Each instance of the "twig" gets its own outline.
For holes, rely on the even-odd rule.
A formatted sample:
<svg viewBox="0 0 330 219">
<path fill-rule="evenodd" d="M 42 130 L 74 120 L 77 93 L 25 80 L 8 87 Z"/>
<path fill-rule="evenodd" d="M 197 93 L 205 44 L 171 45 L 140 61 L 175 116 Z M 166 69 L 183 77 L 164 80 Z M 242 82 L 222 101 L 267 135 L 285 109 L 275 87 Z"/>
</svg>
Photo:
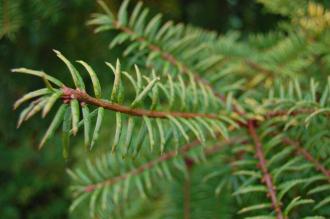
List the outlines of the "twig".
<svg viewBox="0 0 330 219">
<path fill-rule="evenodd" d="M 276 195 L 276 189 L 274 185 L 273 186 L 272 178 L 269 172 L 268 173 L 267 165 L 264 153 L 263 154 L 262 146 L 261 142 L 257 134 L 255 128 L 253 120 L 249 120 L 248 123 L 248 130 L 255 144 L 256 151 L 256 155 L 259 161 L 259 165 L 261 169 L 261 171 L 263 175 L 262 181 L 266 186 L 268 190 L 268 194 L 271 200 L 273 209 L 274 209 L 277 215 L 277 219 L 284 219 L 283 214 L 280 206 L 277 200 Z"/>
<path fill-rule="evenodd" d="M 123 174 L 103 181 L 95 184 L 91 184 L 86 186 L 84 191 L 87 192 L 91 192 L 96 189 L 101 188 L 105 186 L 109 186 L 117 183 L 131 176 L 139 175 L 145 171 L 154 167 L 158 164 L 165 161 L 169 160 L 177 156 L 177 154 L 185 154 L 192 149 L 200 145 L 201 141 L 196 140 L 183 146 L 177 151 L 177 150 L 170 151 L 162 155 L 154 160 L 152 160 L 146 163 Z M 236 143 L 240 142 L 242 139 L 238 138 L 236 139 L 234 138 L 215 145 L 213 147 L 205 148 L 204 153 L 207 155 L 211 155 L 210 152 L 214 152 L 213 153 L 217 152 L 223 148 L 224 144 L 230 145 Z"/>
<path fill-rule="evenodd" d="M 295 116 L 303 114 L 310 114 L 315 112 L 317 110 L 313 109 L 298 109 L 300 110 L 295 110 L 290 112 L 287 110 L 280 110 L 267 112 L 265 116 L 267 118 L 271 118 L 285 116 Z M 324 113 L 328 116 L 330 116 L 330 112 L 326 112 Z"/>
<path fill-rule="evenodd" d="M 188 75 L 192 74 L 196 82 L 197 81 L 203 83 L 203 84 L 211 89 L 214 95 L 223 101 L 225 101 L 227 97 L 215 91 L 208 81 L 199 76 L 199 74 L 190 69 L 189 68 L 189 67 L 177 59 L 176 57 L 169 53 L 164 51 L 158 46 L 149 42 L 148 41 L 145 37 L 139 37 L 135 39 L 140 42 L 147 42 L 148 44 L 148 48 L 152 51 L 158 52 L 160 53 L 162 58 L 178 68 L 178 69 L 182 69 L 182 72 L 187 75 Z M 114 21 L 114 25 L 117 29 L 127 33 L 128 34 L 132 35 L 136 35 L 138 34 L 131 29 L 130 28 L 121 26 L 118 22 L 119 21 Z M 236 104 L 234 104 L 234 111 L 240 115 L 244 114 Z"/>
<path fill-rule="evenodd" d="M 134 116 L 145 116 L 155 118 L 168 118 L 168 116 L 179 117 L 188 119 L 193 118 L 199 117 L 212 119 L 216 119 L 219 117 L 215 114 L 192 113 L 186 112 L 173 112 L 155 111 L 147 110 L 139 108 L 130 108 L 126 106 L 114 103 L 104 100 L 95 98 L 89 95 L 85 92 L 67 87 L 62 88 L 63 93 L 62 97 L 66 103 L 72 99 L 77 99 L 81 103 L 90 104 L 95 106 L 102 107 L 106 109 L 127 114 Z"/>
<path fill-rule="evenodd" d="M 330 171 L 316 159 L 313 156 L 313 155 L 300 145 L 299 142 L 291 140 L 290 138 L 285 137 L 283 140 L 284 143 L 288 144 L 293 146 L 298 153 L 305 157 L 305 159 L 309 161 L 314 164 L 315 168 L 327 177 L 329 182 L 330 182 Z"/>
</svg>

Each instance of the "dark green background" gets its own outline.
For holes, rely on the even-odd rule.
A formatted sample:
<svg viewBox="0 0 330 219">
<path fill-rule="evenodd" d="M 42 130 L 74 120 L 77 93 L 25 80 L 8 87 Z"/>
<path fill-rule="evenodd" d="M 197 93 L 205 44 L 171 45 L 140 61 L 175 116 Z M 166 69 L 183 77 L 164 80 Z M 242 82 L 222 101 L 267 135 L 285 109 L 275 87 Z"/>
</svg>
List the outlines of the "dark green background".
<svg viewBox="0 0 330 219">
<path fill-rule="evenodd" d="M 19 129 L 15 129 L 19 111 L 12 111 L 12 106 L 15 100 L 26 92 L 40 87 L 43 82 L 29 77 L 11 73 L 10 69 L 16 67 L 24 67 L 43 70 L 65 80 L 68 75 L 64 67 L 55 56 L 51 49 L 57 49 L 64 53 L 70 60 L 82 59 L 88 62 L 100 72 L 106 68 L 101 64 L 105 61 L 114 60 L 119 53 L 118 49 L 110 51 L 107 47 L 112 33 L 94 35 L 91 28 L 84 25 L 91 13 L 100 10 L 94 0 L 8 0 L 17 2 L 19 12 L 14 16 L 19 16 L 21 25 L 17 32 L 6 35 L 0 39 L 0 105 L 0 218 L 69 218 L 67 211 L 70 202 L 68 189 L 69 181 L 64 169 L 76 161 L 65 162 L 62 157 L 59 138 L 53 140 L 41 151 L 36 150 L 36 146 L 46 127 L 48 119 L 33 119 Z M 179 22 L 189 23 L 222 33 L 227 31 L 237 30 L 241 31 L 243 40 L 246 33 L 257 32 L 266 32 L 276 26 L 277 22 L 284 18 L 270 14 L 254 1 L 238 0 L 150 0 L 144 2 L 151 8 L 153 13 L 160 12 L 164 13 L 166 19 L 173 19 Z M 121 1 L 106 0 L 113 10 L 117 10 Z M 102 80 L 109 80 L 105 75 L 100 75 Z M 0 0 L 3 7 L 6 0 Z"/>
</svg>

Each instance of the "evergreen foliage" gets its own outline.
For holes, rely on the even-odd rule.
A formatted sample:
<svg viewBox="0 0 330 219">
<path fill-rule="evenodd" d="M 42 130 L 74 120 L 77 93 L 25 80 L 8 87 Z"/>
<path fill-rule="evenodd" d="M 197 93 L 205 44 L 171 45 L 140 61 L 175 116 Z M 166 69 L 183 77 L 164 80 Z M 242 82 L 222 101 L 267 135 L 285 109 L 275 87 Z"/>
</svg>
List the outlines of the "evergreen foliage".
<svg viewBox="0 0 330 219">
<path fill-rule="evenodd" d="M 116 33 L 109 43 L 110 49 L 116 46 L 125 47 L 120 60 L 128 64 L 124 69 L 118 59 L 116 63 L 105 63 L 114 77 L 111 86 L 100 82 L 98 72 L 84 61 L 72 62 L 58 51 L 54 51 L 67 68 L 73 83 L 64 82 L 42 71 L 19 68 L 12 71 L 39 77 L 44 82 L 45 87 L 26 94 L 15 103 L 15 108 L 26 102 L 31 102 L 21 112 L 17 126 L 39 112 L 45 117 L 53 108 L 58 108 L 40 144 L 40 148 L 54 135 L 57 129 L 62 129 L 63 157 L 70 157 L 69 142 L 71 136 L 83 133 L 85 147 L 89 150 L 97 148 L 100 135 L 105 132 L 108 138 L 107 152 L 74 169 L 69 169 L 68 173 L 72 179 L 71 189 L 73 198 L 70 210 L 81 212 L 87 218 L 200 218 L 248 218 L 252 219 L 285 218 L 330 218 L 330 212 L 330 162 L 328 146 L 330 142 L 329 122 L 330 110 L 330 59 L 329 40 L 330 12 L 320 3 L 310 1 L 272 0 L 259 0 L 268 10 L 286 17 L 275 31 L 265 34 L 252 34 L 244 41 L 237 31 L 222 35 L 192 26 L 170 21 L 162 22 L 160 14 L 149 17 L 149 10 L 140 3 L 134 5 L 125 0 L 116 14 L 103 1 L 99 1 L 102 11 L 93 15 L 88 24 L 94 26 L 97 33 L 108 31 Z M 105 117 L 109 114 L 114 124 L 107 124 Z M 88 75 L 91 79 L 87 84 L 84 75 Z"/>
<path fill-rule="evenodd" d="M 7 36 L 12 39 L 13 39 L 21 27 L 22 28 L 27 23 L 26 21 L 27 17 L 32 15 L 37 16 L 43 19 L 46 18 L 51 23 L 55 23 L 59 19 L 62 5 L 59 1 L 53 0 L 44 1 L 40 0 L 31 0 L 27 1 L 17 0 L 12 1 L 10 0 L 1 0 L 0 5 L 0 40 L 3 36 Z"/>
</svg>

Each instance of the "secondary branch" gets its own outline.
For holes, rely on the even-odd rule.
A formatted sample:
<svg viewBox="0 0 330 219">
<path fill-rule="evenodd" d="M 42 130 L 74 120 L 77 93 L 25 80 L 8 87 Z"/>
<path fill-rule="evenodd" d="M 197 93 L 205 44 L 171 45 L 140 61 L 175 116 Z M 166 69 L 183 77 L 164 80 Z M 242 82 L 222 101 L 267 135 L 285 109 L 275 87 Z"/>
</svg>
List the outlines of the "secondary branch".
<svg viewBox="0 0 330 219">
<path fill-rule="evenodd" d="M 68 100 L 73 99 L 77 99 L 79 102 L 88 104 L 114 111 L 134 116 L 141 116 L 139 117 L 145 116 L 153 118 L 168 118 L 168 116 L 179 117 L 187 119 L 199 117 L 212 119 L 216 119 L 219 117 L 214 114 L 192 113 L 188 112 L 175 112 L 155 111 L 147 110 L 139 108 L 132 108 L 122 105 L 114 103 L 104 100 L 95 98 L 89 95 L 85 92 L 67 87 L 62 87 L 63 95 L 63 99 Z"/>
<path fill-rule="evenodd" d="M 181 69 L 184 74 L 188 75 L 192 74 L 195 80 L 202 83 L 211 89 L 214 95 L 223 101 L 225 101 L 227 97 L 215 91 L 208 81 L 199 76 L 199 74 L 190 69 L 190 68 L 179 60 L 173 55 L 170 53 L 164 51 L 158 46 L 150 42 L 144 37 L 139 37 L 135 39 L 140 42 L 147 42 L 149 51 L 159 52 L 163 60 L 167 61 L 179 69 Z M 121 26 L 116 20 L 113 25 L 119 30 L 131 35 L 139 35 L 131 29 L 127 27 Z M 237 107 L 235 103 L 234 106 L 234 111 L 239 114 L 243 114 L 239 107 Z"/>
<path fill-rule="evenodd" d="M 292 111 L 291 112 L 287 110 L 280 110 L 267 112 L 265 115 L 266 118 L 272 118 L 284 116 L 295 116 L 303 114 L 311 114 L 315 112 L 317 110 L 313 109 L 300 109 Z M 326 115 L 329 116 L 330 116 L 330 114 L 329 112 L 325 112 Z"/>
<path fill-rule="evenodd" d="M 268 193 L 272 203 L 272 207 L 273 207 L 277 215 L 277 219 L 284 219 L 283 214 L 280 206 L 277 200 L 275 187 L 273 184 L 272 178 L 267 168 L 267 165 L 261 142 L 257 134 L 255 128 L 253 120 L 249 120 L 248 123 L 248 130 L 255 144 L 256 151 L 256 155 L 259 161 L 259 163 L 263 177 L 262 181 L 266 186 L 268 190 Z"/>
<path fill-rule="evenodd" d="M 171 159 L 175 157 L 179 154 L 185 154 L 192 149 L 200 145 L 201 141 L 196 140 L 183 146 L 177 151 L 177 150 L 170 151 L 162 155 L 154 160 L 152 160 L 121 175 L 117 176 L 114 177 L 95 184 L 91 184 L 86 186 L 84 191 L 87 192 L 91 192 L 95 190 L 96 189 L 115 184 L 121 181 L 126 179 L 131 176 L 135 176 L 140 174 L 147 170 L 151 169 L 160 163 Z M 213 154 L 217 152 L 223 148 L 223 144 L 231 145 L 232 144 L 237 143 L 242 141 L 241 137 L 236 139 L 234 137 L 233 139 L 227 140 L 221 143 L 214 145 L 215 146 L 205 148 L 203 152 L 206 154 L 204 155 L 209 155 Z"/>
<path fill-rule="evenodd" d="M 283 141 L 285 143 L 293 146 L 297 152 L 303 156 L 304 156 L 304 158 L 314 164 L 315 168 L 327 177 L 329 182 L 330 182 L 330 171 L 316 159 L 313 156 L 313 155 L 300 145 L 299 142 L 291 140 L 290 138 L 284 138 Z"/>
</svg>

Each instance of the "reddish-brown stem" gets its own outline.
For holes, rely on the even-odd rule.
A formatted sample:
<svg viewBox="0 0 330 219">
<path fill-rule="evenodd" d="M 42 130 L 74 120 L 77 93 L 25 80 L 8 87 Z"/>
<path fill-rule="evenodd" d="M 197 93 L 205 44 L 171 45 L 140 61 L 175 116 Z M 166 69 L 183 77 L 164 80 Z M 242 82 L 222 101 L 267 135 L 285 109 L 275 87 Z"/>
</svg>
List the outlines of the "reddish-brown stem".
<svg viewBox="0 0 330 219">
<path fill-rule="evenodd" d="M 330 170 L 329 170 L 316 159 L 313 156 L 313 155 L 300 145 L 299 142 L 291 140 L 291 139 L 286 137 L 286 138 L 283 139 L 284 144 L 288 144 L 294 147 L 296 151 L 300 154 L 307 160 L 311 162 L 315 167 L 315 168 L 327 177 L 329 182 L 330 182 Z"/>
<path fill-rule="evenodd" d="M 216 119 L 219 117 L 214 114 L 195 113 L 183 112 L 176 112 L 154 111 L 137 108 L 130 108 L 126 106 L 95 98 L 89 95 L 85 92 L 67 87 L 62 87 L 63 95 L 63 99 L 66 104 L 72 99 L 76 99 L 84 104 L 90 104 L 95 106 L 102 107 L 109 110 L 120 112 L 134 116 L 145 116 L 153 118 L 167 118 L 168 116 L 179 117 L 188 119 L 193 118 L 200 117 L 212 119 Z M 294 111 L 288 114 L 285 110 L 269 112 L 264 116 L 267 118 L 271 118 L 288 115 L 292 115 L 293 116 L 303 114 L 312 113 L 316 110 L 308 109 L 303 109 Z M 238 120 L 236 122 L 243 127 L 247 124 L 242 123 L 242 122 Z M 237 113 L 244 114 L 234 109 Z"/>
<path fill-rule="evenodd" d="M 85 187 L 85 192 L 91 192 L 96 189 L 101 187 L 108 186 L 115 184 L 131 176 L 139 175 L 145 171 L 154 167 L 158 164 L 165 161 L 169 160 L 173 158 L 179 154 L 185 154 L 192 149 L 200 145 L 201 141 L 196 140 L 183 146 L 177 151 L 176 150 L 170 151 L 153 160 L 146 163 L 121 175 L 114 177 L 98 183 L 89 185 Z M 224 144 L 229 145 L 240 142 L 242 141 L 241 137 L 236 139 L 234 138 L 215 145 L 211 147 L 205 148 L 204 153 L 206 154 L 204 155 L 209 155 L 213 154 L 217 152 L 222 149 Z M 192 162 L 191 165 L 193 164 Z"/>
<path fill-rule="evenodd" d="M 127 114 L 134 116 L 141 116 L 139 117 L 145 116 L 153 118 L 168 118 L 168 116 L 184 118 L 188 119 L 193 118 L 199 117 L 212 119 L 216 119 L 219 117 L 214 114 L 192 113 L 188 112 L 173 112 L 155 111 L 147 110 L 139 108 L 130 108 L 126 106 L 95 98 L 90 96 L 85 92 L 67 87 L 62 87 L 63 94 L 63 98 L 65 102 L 71 99 L 77 99 L 81 103 L 93 105 L 98 107 L 102 107 L 106 109 Z"/>
<path fill-rule="evenodd" d="M 283 116 L 294 116 L 304 114 L 310 114 L 316 111 L 314 110 L 316 109 L 301 109 L 293 111 L 290 112 L 286 110 L 271 111 L 266 113 L 265 117 L 267 118 L 271 118 Z M 330 116 L 330 112 L 326 112 L 324 113 L 328 116 Z"/>
<path fill-rule="evenodd" d="M 263 176 L 262 181 L 266 186 L 268 190 L 268 194 L 270 199 L 271 199 L 273 209 L 275 210 L 277 219 L 284 219 L 283 214 L 280 205 L 277 200 L 276 193 L 276 189 L 274 185 L 273 184 L 272 178 L 267 168 L 267 165 L 261 142 L 256 132 L 254 123 L 251 119 L 248 122 L 248 129 L 249 133 L 253 140 L 255 144 L 256 154 L 257 159 L 258 158 L 259 162 L 259 166 L 261 170 Z"/>
</svg>

